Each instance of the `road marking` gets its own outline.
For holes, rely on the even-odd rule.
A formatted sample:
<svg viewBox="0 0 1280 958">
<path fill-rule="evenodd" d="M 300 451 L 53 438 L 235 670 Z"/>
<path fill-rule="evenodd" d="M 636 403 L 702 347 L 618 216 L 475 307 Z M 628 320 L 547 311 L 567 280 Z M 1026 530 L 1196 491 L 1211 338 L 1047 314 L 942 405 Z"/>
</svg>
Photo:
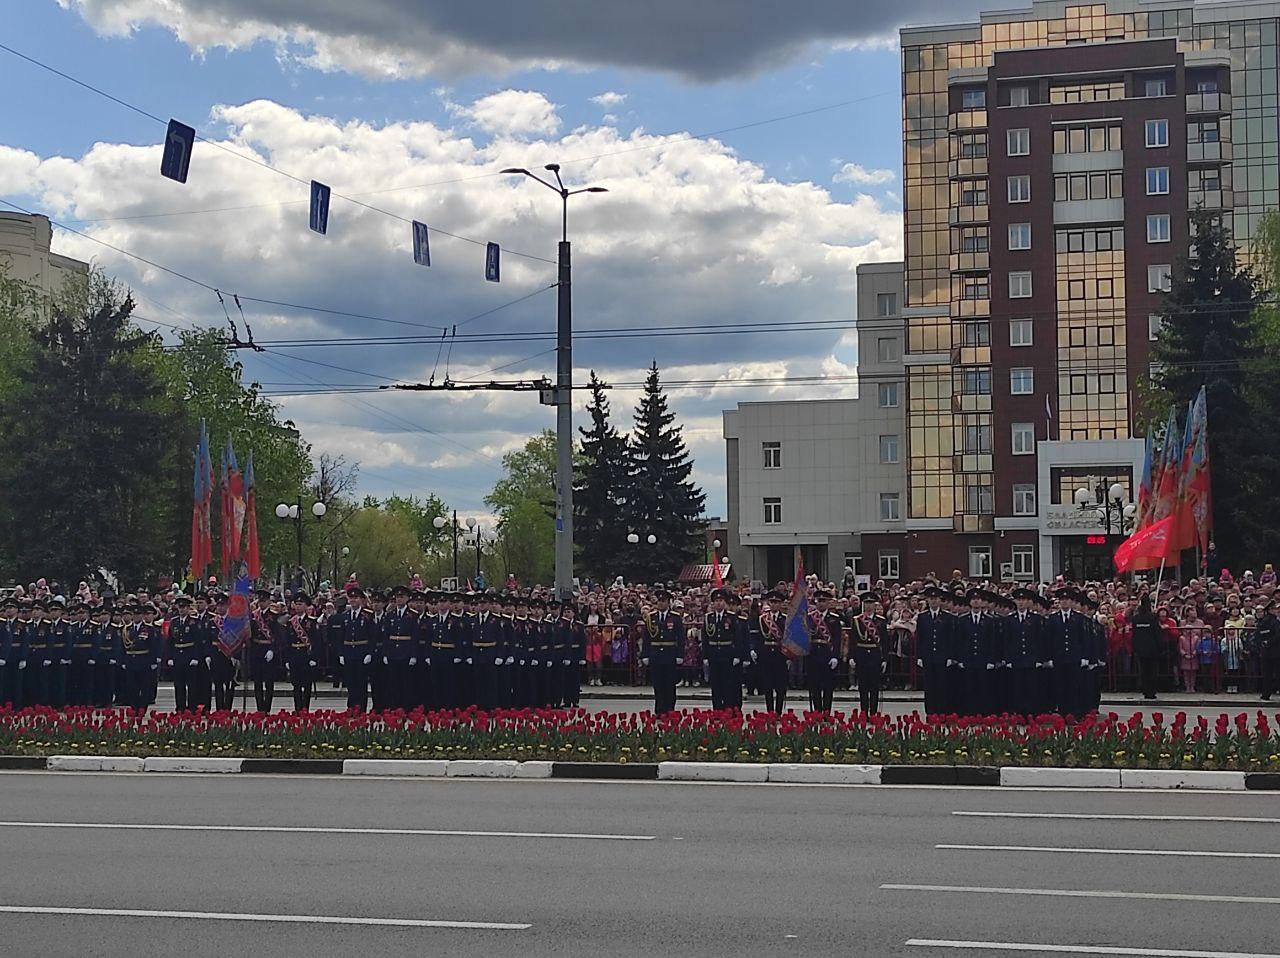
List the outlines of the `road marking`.
<svg viewBox="0 0 1280 958">
<path fill-rule="evenodd" d="M 130 823 L 35 822 L 21 821 L 0 821 L 1 828 L 33 828 L 58 829 L 220 832 L 349 835 L 368 835 L 440 837 L 517 838 L 537 839 L 614 841 L 654 841 L 656 836 L 646 835 L 464 830 L 280 826 Z"/>
<path fill-rule="evenodd" d="M 246 922 L 429 928 L 520 931 L 532 928 L 530 923 L 486 922 L 360 917 L 208 912 L 135 909 L 120 909 L 0 905 L 0 913 L 15 914 L 128 918 L 184 919 Z"/>
<path fill-rule="evenodd" d="M 1133 948 L 1106 946 L 1069 945 L 951 940 L 911 939 L 905 943 L 909 946 L 957 949 L 1065 954 L 1130 956 L 1146 956 L 1150 958 L 1280 958 L 1280 955 L 1249 952 L 1235 952 Z"/>
<path fill-rule="evenodd" d="M 881 884 L 880 888 L 884 890 L 941 892 L 1023 896 L 1148 900 L 1212 903 L 1234 903 L 1280 905 L 1280 897 L 1262 897 L 1135 892 L 1099 890 L 1052 889 L 912 884 Z"/>
<path fill-rule="evenodd" d="M 1141 849 L 1112 849 L 1072 847 L 966 844 L 937 844 L 934 849 L 945 850 L 1000 851 L 1120 855 L 1178 857 L 1263 859 L 1280 859 L 1280 853 Z"/>
<path fill-rule="evenodd" d="M 1253 824 L 1280 824 L 1280 818 L 1265 817 L 1176 815 L 1103 814 L 1018 812 L 1008 811 L 952 811 L 953 816 L 966 817 L 1025 819 L 1097 820 L 1169 822 L 1246 823 Z"/>
</svg>

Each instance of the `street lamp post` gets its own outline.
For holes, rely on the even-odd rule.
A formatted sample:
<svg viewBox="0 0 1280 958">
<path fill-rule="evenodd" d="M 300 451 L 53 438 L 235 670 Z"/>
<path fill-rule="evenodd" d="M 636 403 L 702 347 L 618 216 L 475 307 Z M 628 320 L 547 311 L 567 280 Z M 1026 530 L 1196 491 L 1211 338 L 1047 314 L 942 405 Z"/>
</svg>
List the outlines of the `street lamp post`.
<svg viewBox="0 0 1280 958">
<path fill-rule="evenodd" d="M 304 534 L 303 525 L 302 498 L 300 495 L 294 504 L 280 502 L 275 509 L 276 516 L 283 521 L 290 521 L 295 525 L 297 546 L 297 567 L 303 567 L 303 544 Z M 321 521 L 327 512 L 327 505 L 322 501 L 315 501 L 311 508 L 311 513 L 317 521 Z"/>
<path fill-rule="evenodd" d="M 560 164 L 550 163 L 543 168 L 554 175 L 556 184 L 523 168 L 505 168 L 501 173 L 525 175 L 559 194 L 562 201 L 562 237 L 558 249 L 557 352 L 557 376 L 553 399 L 557 412 L 556 516 L 555 535 L 555 583 L 558 596 L 563 599 L 571 595 L 573 574 L 572 407 L 572 315 L 571 292 L 571 249 L 567 234 L 567 206 L 569 197 L 581 193 L 607 193 L 604 187 L 590 187 L 568 190 L 560 177 Z"/>
<path fill-rule="evenodd" d="M 459 529 L 456 510 L 454 510 L 452 517 L 453 547 L 453 577 L 456 583 L 458 576 L 458 539 Z M 433 526 L 438 530 L 443 529 L 450 521 L 442 516 L 435 516 L 432 521 Z"/>
<path fill-rule="evenodd" d="M 482 527 L 474 517 L 467 517 L 466 524 L 468 528 L 475 535 L 476 559 L 476 580 L 478 583 L 481 573 Z"/>
<path fill-rule="evenodd" d="M 1117 482 L 1108 487 L 1101 481 L 1097 481 L 1092 490 L 1087 487 L 1079 487 L 1074 494 L 1076 504 L 1084 513 L 1094 509 L 1099 522 L 1103 525 L 1105 534 L 1109 536 L 1114 534 L 1125 535 L 1132 531 L 1136 515 L 1136 504 L 1126 502 L 1126 493 L 1123 485 Z"/>
</svg>

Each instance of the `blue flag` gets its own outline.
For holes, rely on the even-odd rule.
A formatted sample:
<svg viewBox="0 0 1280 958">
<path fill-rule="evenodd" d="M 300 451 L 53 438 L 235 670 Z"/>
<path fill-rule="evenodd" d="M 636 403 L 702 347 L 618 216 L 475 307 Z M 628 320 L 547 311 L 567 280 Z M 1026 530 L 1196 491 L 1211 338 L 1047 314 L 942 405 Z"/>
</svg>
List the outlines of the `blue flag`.
<svg viewBox="0 0 1280 958">
<path fill-rule="evenodd" d="M 798 658 L 808 654 L 810 646 L 809 608 L 802 556 L 798 562 L 791 600 L 782 640 L 783 653 L 790 658 Z"/>
<path fill-rule="evenodd" d="M 309 228 L 317 233 L 326 234 L 330 203 L 330 187 L 312 179 L 310 191 L 310 205 Z"/>
<path fill-rule="evenodd" d="M 242 563 L 233 589 L 229 597 L 227 612 L 224 617 L 218 639 L 219 646 L 230 656 L 234 656 L 248 639 L 250 634 L 250 601 L 251 587 L 247 570 Z"/>
<path fill-rule="evenodd" d="M 431 266 L 430 257 L 428 226 L 416 220 L 412 224 L 413 257 L 416 264 L 427 267 Z"/>
<path fill-rule="evenodd" d="M 500 246 L 496 243 L 491 242 L 487 244 L 485 274 L 486 280 L 495 283 L 500 282 Z"/>
</svg>

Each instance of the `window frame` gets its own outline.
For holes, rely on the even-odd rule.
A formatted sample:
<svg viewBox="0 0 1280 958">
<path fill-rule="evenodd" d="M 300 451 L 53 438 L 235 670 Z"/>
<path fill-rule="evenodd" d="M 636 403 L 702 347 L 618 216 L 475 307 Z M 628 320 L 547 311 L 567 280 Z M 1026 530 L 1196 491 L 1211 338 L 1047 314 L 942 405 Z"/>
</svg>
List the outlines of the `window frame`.
<svg viewBox="0 0 1280 958">
<path fill-rule="evenodd" d="M 1144 126 L 1144 138 L 1146 149 L 1169 147 L 1169 123 L 1167 118 L 1153 118 L 1145 120 Z M 1153 133 L 1157 133 L 1153 142 Z"/>
<path fill-rule="evenodd" d="M 1030 128 L 1011 128 L 1006 130 L 1006 156 L 1030 156 Z"/>
<path fill-rule="evenodd" d="M 763 525 L 779 525 L 783 524 L 782 513 L 782 497 L 762 497 L 762 505 Z"/>
<path fill-rule="evenodd" d="M 969 577 L 977 579 L 992 579 L 993 556 L 991 547 L 982 545 L 969 545 L 968 550 L 968 563 Z M 979 565 L 975 566 L 975 557 L 983 560 Z"/>
<path fill-rule="evenodd" d="M 878 498 L 878 508 L 879 522 L 901 522 L 901 492 L 893 492 L 880 492 Z"/>
<path fill-rule="evenodd" d="M 1009 346 L 1015 348 L 1029 347 L 1034 345 L 1034 325 L 1033 318 L 1012 318 L 1009 323 Z M 1014 329 L 1025 330 L 1028 335 L 1024 338 L 1015 338 Z"/>
<path fill-rule="evenodd" d="M 882 434 L 878 436 L 878 456 L 880 464 L 901 464 L 901 435 L 896 434 Z M 892 458 L 886 457 L 886 441 L 891 445 L 892 453 Z"/>
<path fill-rule="evenodd" d="M 1031 271 L 1011 271 L 1008 275 L 1008 295 L 1010 299 L 1029 299 L 1034 295 Z M 1019 291 L 1015 291 L 1015 279 L 1019 280 Z M 1025 278 L 1025 288 L 1020 282 Z M 1024 287 L 1026 292 L 1020 292 Z"/>
<path fill-rule="evenodd" d="M 1171 217 L 1166 213 L 1155 213 L 1146 215 L 1146 240 L 1148 244 L 1170 243 Z M 1163 224 L 1163 235 L 1160 235 L 1159 225 Z M 1153 236 L 1153 225 L 1157 227 Z"/>
<path fill-rule="evenodd" d="M 1147 293 L 1168 293 L 1171 289 L 1172 269 L 1170 264 L 1149 264 L 1147 268 Z M 1153 280 L 1160 274 L 1154 271 L 1163 271 L 1164 285 L 1153 286 Z"/>
<path fill-rule="evenodd" d="M 1015 174 L 1007 176 L 1007 201 L 1011 204 L 1031 203 L 1031 184 L 1029 174 Z M 1015 197 L 1015 184 L 1019 188 Z M 1025 194 L 1023 194 L 1021 187 L 1025 185 Z"/>
<path fill-rule="evenodd" d="M 1167 165 L 1157 167 L 1147 167 L 1145 171 L 1146 196 L 1155 196 L 1168 195 L 1170 191 L 1170 169 Z M 1153 173 L 1157 181 L 1156 186 L 1160 186 L 1161 173 L 1163 181 L 1163 189 L 1152 189 Z"/>
<path fill-rule="evenodd" d="M 1036 431 L 1034 422 L 1012 422 L 1011 427 L 1011 454 L 1015 456 L 1025 456 L 1034 455 L 1036 450 Z M 1029 447 L 1020 448 L 1020 437 L 1029 436 L 1030 440 Z"/>
<path fill-rule="evenodd" d="M 896 581 L 900 578 L 901 568 L 901 551 L 897 549 L 880 549 L 877 554 L 877 570 L 879 579 Z"/>
<path fill-rule="evenodd" d="M 762 461 L 762 469 L 773 470 L 782 468 L 782 445 L 781 441 L 762 441 L 761 445 Z M 776 452 L 776 456 L 770 455 Z"/>
<path fill-rule="evenodd" d="M 1008 251 L 1019 251 L 1030 250 L 1032 247 L 1032 225 L 1030 222 L 1008 223 Z M 1015 245 L 1015 230 L 1017 230 L 1019 240 L 1025 233 L 1025 244 L 1021 245 Z"/>
<path fill-rule="evenodd" d="M 1034 367 L 1011 367 L 1009 371 L 1009 392 L 1011 396 L 1033 395 L 1035 390 L 1035 384 Z M 1029 386 L 1025 389 L 1015 389 L 1015 383 L 1025 383 Z"/>
<path fill-rule="evenodd" d="M 877 392 L 878 408 L 896 408 L 900 407 L 899 382 L 889 382 L 887 383 L 879 383 Z M 885 400 L 887 394 L 891 394 L 892 402 L 886 402 Z"/>
<path fill-rule="evenodd" d="M 1038 515 L 1036 485 L 1035 483 L 1014 483 L 1012 487 L 1012 515 L 1016 517 L 1033 517 Z M 1029 510 L 1026 508 L 1029 501 Z M 1020 509 L 1020 502 L 1023 508 Z"/>
<path fill-rule="evenodd" d="M 1022 543 L 1012 545 L 1010 555 L 1014 579 L 1033 580 L 1035 576 L 1035 549 L 1032 545 Z M 1019 560 L 1025 557 L 1028 561 L 1025 569 L 1019 569 Z"/>
</svg>

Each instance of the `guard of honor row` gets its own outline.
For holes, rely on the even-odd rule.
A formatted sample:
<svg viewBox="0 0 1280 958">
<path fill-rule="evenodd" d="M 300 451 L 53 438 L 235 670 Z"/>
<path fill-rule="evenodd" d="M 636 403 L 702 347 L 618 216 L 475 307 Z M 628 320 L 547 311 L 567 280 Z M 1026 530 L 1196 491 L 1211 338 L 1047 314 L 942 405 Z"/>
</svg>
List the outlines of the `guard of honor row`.
<svg viewBox="0 0 1280 958">
<path fill-rule="evenodd" d="M 347 708 L 373 710 L 578 706 L 587 637 L 573 602 L 558 603 L 509 594 L 425 593 L 398 586 L 389 597 L 374 594 L 376 612 L 360 588 L 349 591 L 347 608 L 319 619 L 305 594 L 292 595 L 290 608 L 267 592 L 256 593 L 247 648 L 232 660 L 217 643 L 221 621 L 205 596 L 177 596 L 166 620 L 154 604 L 87 606 L 7 600 L 0 618 L 0 704 L 146 707 L 155 703 L 161 669 L 173 680 L 176 709 L 232 709 L 239 658 L 243 659 L 259 711 L 271 710 L 277 677 L 289 677 L 295 709 L 307 709 L 323 662 L 347 688 Z M 927 607 L 916 617 L 915 652 L 928 714 L 1086 714 L 1098 707 L 1106 648 L 1102 626 L 1089 614 L 1091 599 L 1070 587 L 1054 593 L 1052 602 L 1031 589 L 1014 590 L 1010 600 L 987 590 L 924 589 Z M 790 597 L 781 590 L 754 601 L 727 589 L 712 592 L 701 630 L 700 654 L 706 665 L 715 709 L 741 708 L 744 682 L 761 688 L 769 711 L 784 711 L 793 671 L 802 668 L 811 711 L 830 711 L 842 660 L 858 684 L 861 711 L 878 712 L 889 630 L 876 593 L 847 594 L 836 608 L 832 591 L 817 590 L 809 617 L 809 651 L 796 664 L 786 655 L 784 641 Z M 638 655 L 653 686 L 657 713 L 675 710 L 677 680 L 688 648 L 686 622 L 665 591 L 657 591 L 653 605 L 629 623 L 638 633 Z"/>
</svg>

